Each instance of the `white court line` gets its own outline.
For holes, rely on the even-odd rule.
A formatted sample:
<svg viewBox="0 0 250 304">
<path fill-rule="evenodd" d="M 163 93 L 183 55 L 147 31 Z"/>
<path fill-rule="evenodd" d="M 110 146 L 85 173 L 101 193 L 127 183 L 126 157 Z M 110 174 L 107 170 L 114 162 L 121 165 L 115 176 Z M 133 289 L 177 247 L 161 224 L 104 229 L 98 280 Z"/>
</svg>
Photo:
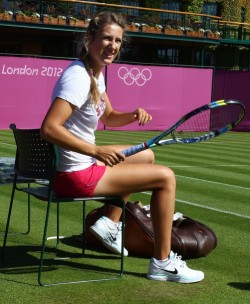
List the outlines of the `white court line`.
<svg viewBox="0 0 250 304">
<path fill-rule="evenodd" d="M 10 144 L 2 142 L 0 142 L 0 144 L 9 146 L 13 146 L 14 148 L 15 144 Z"/>
<path fill-rule="evenodd" d="M 205 206 L 198 204 L 194 203 L 181 200 L 177 199 L 176 201 L 181 203 L 194 206 L 210 210 L 218 212 L 225 214 L 229 214 L 235 216 L 243 218 L 250 219 L 250 216 L 240 214 L 232 212 L 219 209 L 211 207 Z"/>
<path fill-rule="evenodd" d="M 212 167 L 246 167 L 250 166 L 250 163 L 249 165 L 245 164 L 243 165 L 235 164 L 227 165 L 229 164 L 220 165 L 216 164 L 212 165 L 214 164 L 210 164 L 208 165 L 179 165 L 173 166 L 169 165 L 169 167 L 174 168 L 195 168 L 199 167 L 203 168 Z"/>
<path fill-rule="evenodd" d="M 188 179 L 195 180 L 208 183 L 216 184 L 226 186 L 242 189 L 246 190 L 250 190 L 250 188 L 249 187 L 245 187 L 236 185 L 223 183 L 219 182 L 212 181 L 196 178 L 179 175 L 176 175 L 176 177 L 179 177 Z"/>
<path fill-rule="evenodd" d="M 244 218 L 246 219 L 250 219 L 250 216 L 244 215 L 237 213 L 232 212 L 219 209 L 202 205 L 195 203 L 182 200 L 176 199 L 176 201 L 181 203 L 194 206 L 205 209 L 215 211 L 220 213 L 232 215 L 238 217 Z M 142 192 L 142 193 L 147 195 L 151 195 L 151 193 L 146 192 Z"/>
</svg>

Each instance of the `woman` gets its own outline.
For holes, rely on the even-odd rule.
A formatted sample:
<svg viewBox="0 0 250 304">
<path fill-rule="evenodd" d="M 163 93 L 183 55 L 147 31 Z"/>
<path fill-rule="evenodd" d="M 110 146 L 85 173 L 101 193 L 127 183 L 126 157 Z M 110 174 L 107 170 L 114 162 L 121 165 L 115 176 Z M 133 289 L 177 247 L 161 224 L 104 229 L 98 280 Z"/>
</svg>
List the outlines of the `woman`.
<svg viewBox="0 0 250 304">
<path fill-rule="evenodd" d="M 85 38 L 83 51 L 79 59 L 73 62 L 64 72 L 57 82 L 52 95 L 52 104 L 43 122 L 41 129 L 41 134 L 43 138 L 57 145 L 59 152 L 59 168 L 54 187 L 58 195 L 65 196 L 88 196 L 121 195 L 126 202 L 132 193 L 146 191 L 153 191 L 150 202 L 151 216 L 154 228 L 155 240 L 154 256 L 150 261 L 147 277 L 154 280 L 171 281 L 186 283 L 198 282 L 204 278 L 203 272 L 189 269 L 179 256 L 171 252 L 171 233 L 173 216 L 175 204 L 175 189 L 176 185 L 174 173 L 167 167 L 154 164 L 154 156 L 151 149 L 127 158 L 121 152 L 126 146 L 96 146 L 94 133 L 99 119 L 107 126 L 118 127 L 126 125 L 136 121 L 142 126 L 151 121 L 152 117 L 144 110 L 139 108 L 129 113 L 122 113 L 113 109 L 106 92 L 102 70 L 104 66 L 112 63 L 119 53 L 124 39 L 125 23 L 121 16 L 110 12 L 103 12 L 91 20 Z M 107 216 L 98 220 L 90 229 L 103 243 L 110 250 L 119 254 L 121 246 L 121 232 L 119 220 L 121 215 L 121 209 L 112 207 Z M 124 247 L 124 255 L 129 254 Z"/>
</svg>

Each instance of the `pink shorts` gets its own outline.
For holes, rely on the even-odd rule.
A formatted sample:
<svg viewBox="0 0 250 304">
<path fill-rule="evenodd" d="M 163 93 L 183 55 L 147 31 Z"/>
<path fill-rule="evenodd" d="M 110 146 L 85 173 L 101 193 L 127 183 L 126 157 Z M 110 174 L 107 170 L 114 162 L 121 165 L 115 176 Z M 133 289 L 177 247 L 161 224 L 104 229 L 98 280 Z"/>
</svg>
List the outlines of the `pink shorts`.
<svg viewBox="0 0 250 304">
<path fill-rule="evenodd" d="M 57 172 L 54 185 L 54 189 L 57 195 L 63 197 L 90 197 L 94 196 L 94 191 L 98 182 L 102 177 L 106 170 L 106 166 L 99 166 L 96 164 L 94 164 L 89 167 L 83 170 L 71 172 Z"/>
</svg>

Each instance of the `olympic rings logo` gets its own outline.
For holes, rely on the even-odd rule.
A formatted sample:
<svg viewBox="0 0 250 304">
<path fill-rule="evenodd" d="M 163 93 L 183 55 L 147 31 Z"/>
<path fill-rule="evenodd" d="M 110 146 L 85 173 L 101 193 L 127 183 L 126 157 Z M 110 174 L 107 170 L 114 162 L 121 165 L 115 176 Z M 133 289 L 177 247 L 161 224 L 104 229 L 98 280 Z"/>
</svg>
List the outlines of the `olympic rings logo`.
<svg viewBox="0 0 250 304">
<path fill-rule="evenodd" d="M 130 86 L 131 85 L 135 84 L 139 86 L 141 86 L 145 85 L 145 83 L 151 79 L 152 75 L 151 71 L 147 68 L 142 69 L 141 71 L 137 68 L 133 68 L 129 70 L 128 68 L 124 67 L 120 67 L 118 71 L 118 77 L 123 80 L 125 84 Z"/>
</svg>

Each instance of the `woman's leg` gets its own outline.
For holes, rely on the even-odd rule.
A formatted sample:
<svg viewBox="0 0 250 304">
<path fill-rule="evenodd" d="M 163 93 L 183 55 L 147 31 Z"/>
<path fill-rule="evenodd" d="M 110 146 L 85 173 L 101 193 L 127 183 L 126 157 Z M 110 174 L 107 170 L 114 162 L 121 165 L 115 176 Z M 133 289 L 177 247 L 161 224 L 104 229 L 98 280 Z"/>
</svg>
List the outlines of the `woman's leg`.
<svg viewBox="0 0 250 304">
<path fill-rule="evenodd" d="M 173 281 L 181 283 L 192 283 L 201 281 L 204 277 L 204 273 L 200 271 L 190 269 L 186 265 L 178 256 L 171 251 L 171 238 L 173 217 L 175 205 L 175 199 L 176 183 L 175 176 L 172 170 L 166 167 L 153 164 L 151 160 L 144 162 L 142 155 L 138 154 L 136 158 L 128 157 L 124 163 L 115 166 L 107 168 L 101 180 L 99 181 L 95 190 L 95 195 L 122 195 L 125 200 L 132 193 L 147 191 L 152 191 L 150 203 L 151 216 L 154 230 L 155 243 L 154 244 L 154 257 L 150 261 L 147 276 L 147 278 L 154 280 L 167 281 Z M 114 251 L 113 244 L 109 247 Z M 149 153 L 146 159 L 150 160 Z"/>
<path fill-rule="evenodd" d="M 132 193 L 147 191 L 152 191 L 151 201 L 150 202 L 151 206 L 152 220 L 155 233 L 155 258 L 160 259 L 166 259 L 170 252 L 171 234 L 175 200 L 175 177 L 173 172 L 168 168 L 163 166 L 152 164 L 138 164 L 124 163 L 121 165 L 117 165 L 113 167 L 107 167 L 105 174 L 100 181 L 99 181 L 95 190 L 95 195 L 121 195 L 125 199 Z"/>
<path fill-rule="evenodd" d="M 149 149 L 146 150 L 127 158 L 124 162 L 120 163 L 119 166 L 126 164 L 153 164 L 155 160 L 153 151 Z M 121 208 L 119 208 L 110 206 L 107 208 L 107 212 L 106 216 L 110 219 L 115 222 L 119 222 L 121 215 Z M 121 151 L 129 146 L 125 146 L 121 145 L 122 146 L 115 146 L 115 147 L 120 149 Z M 129 193 L 128 195 L 124 197 L 124 200 L 128 202 L 130 195 Z M 100 165 L 104 165 L 103 163 L 97 162 Z"/>
</svg>

